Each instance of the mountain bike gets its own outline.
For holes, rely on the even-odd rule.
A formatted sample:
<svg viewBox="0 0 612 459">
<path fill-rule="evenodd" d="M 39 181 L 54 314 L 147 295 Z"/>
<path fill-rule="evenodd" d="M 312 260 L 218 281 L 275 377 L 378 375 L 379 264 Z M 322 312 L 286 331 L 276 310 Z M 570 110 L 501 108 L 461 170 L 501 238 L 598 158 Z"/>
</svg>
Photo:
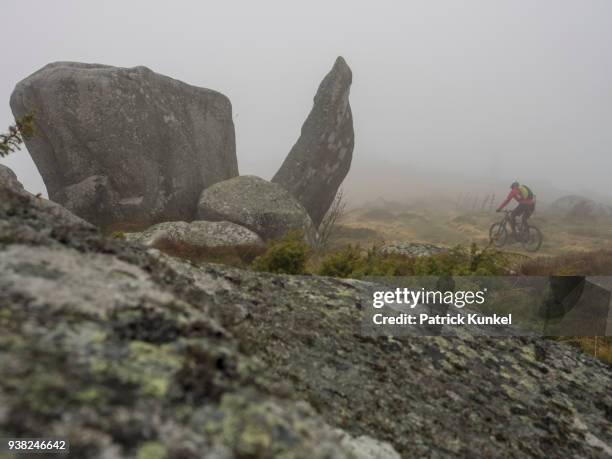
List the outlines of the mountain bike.
<svg viewBox="0 0 612 459">
<path fill-rule="evenodd" d="M 516 227 L 514 233 L 512 230 L 510 211 L 504 209 L 505 217 L 499 222 L 494 223 L 490 228 L 489 233 L 491 243 L 498 247 L 502 247 L 507 244 L 513 242 L 520 242 L 525 250 L 531 252 L 536 252 L 541 247 L 542 241 L 542 233 L 537 227 L 530 225 L 526 222 L 520 221 L 516 223 Z"/>
</svg>

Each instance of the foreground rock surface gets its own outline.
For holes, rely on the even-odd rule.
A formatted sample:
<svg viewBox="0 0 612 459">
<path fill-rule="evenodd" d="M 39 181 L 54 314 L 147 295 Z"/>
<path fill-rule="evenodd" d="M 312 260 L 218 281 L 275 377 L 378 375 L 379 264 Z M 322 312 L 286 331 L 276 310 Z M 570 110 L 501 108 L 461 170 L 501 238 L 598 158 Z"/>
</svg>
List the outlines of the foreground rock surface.
<svg viewBox="0 0 612 459">
<path fill-rule="evenodd" d="M 349 94 L 352 81 L 352 72 L 343 58 L 339 56 L 332 69 L 322 81 L 314 99 L 314 105 L 302 128 L 300 137 L 272 180 L 290 191 L 307 210 L 317 228 L 331 205 L 339 187 L 350 169 L 354 144 L 354 135 L 352 114 L 349 102 Z"/>
<path fill-rule="evenodd" d="M 18 83 L 11 97 L 11 107 L 15 116 L 20 117 L 30 112 L 34 113 L 35 135 L 25 143 L 42 176 L 51 199 L 90 222 L 107 229 L 141 229 L 161 221 L 193 220 L 198 197 L 204 187 L 238 174 L 231 105 L 226 96 L 212 90 L 196 87 L 156 73 L 145 67 L 123 68 L 94 64 L 60 62 L 50 64 Z"/>
<path fill-rule="evenodd" d="M 267 458 L 278 457 L 315 458 L 479 457 L 608 457 L 612 440 L 611 368 L 561 343 L 532 338 L 372 338 L 361 335 L 361 310 L 369 300 L 370 284 L 358 281 L 260 274 L 212 265 L 195 266 L 148 251 L 143 246 L 104 238 L 91 225 L 76 223 L 35 204 L 32 198 L 0 185 L 0 437 L 69 436 L 72 456 L 82 458 Z"/>
<path fill-rule="evenodd" d="M 240 176 L 214 185 L 203 191 L 200 197 L 198 207 L 198 217 L 203 220 L 217 221 L 226 220 L 250 229 L 266 240 L 279 238 L 285 235 L 288 231 L 295 230 L 302 231 L 308 240 L 314 240 L 315 231 L 311 220 L 303 206 L 281 186 L 255 176 Z"/>
<path fill-rule="evenodd" d="M 129 233 L 125 235 L 127 240 L 141 243 L 148 246 L 154 246 L 160 242 L 169 241 L 187 244 L 189 246 L 198 248 L 234 246 L 263 246 L 264 242 L 257 234 L 246 228 L 227 221 L 213 222 L 201 221 L 188 222 L 166 222 L 155 225 L 141 233 Z"/>
</svg>

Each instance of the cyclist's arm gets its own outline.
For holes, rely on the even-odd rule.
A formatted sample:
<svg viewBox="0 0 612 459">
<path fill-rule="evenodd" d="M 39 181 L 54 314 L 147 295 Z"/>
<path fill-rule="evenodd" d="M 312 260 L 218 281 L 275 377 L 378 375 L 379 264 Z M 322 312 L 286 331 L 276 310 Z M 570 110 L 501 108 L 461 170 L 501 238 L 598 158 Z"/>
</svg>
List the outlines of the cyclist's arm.
<svg viewBox="0 0 612 459">
<path fill-rule="evenodd" d="M 516 194 L 518 190 L 511 190 L 509 194 L 508 194 L 506 198 L 498 208 L 497 211 L 499 211 L 503 209 L 512 199 Z"/>
</svg>

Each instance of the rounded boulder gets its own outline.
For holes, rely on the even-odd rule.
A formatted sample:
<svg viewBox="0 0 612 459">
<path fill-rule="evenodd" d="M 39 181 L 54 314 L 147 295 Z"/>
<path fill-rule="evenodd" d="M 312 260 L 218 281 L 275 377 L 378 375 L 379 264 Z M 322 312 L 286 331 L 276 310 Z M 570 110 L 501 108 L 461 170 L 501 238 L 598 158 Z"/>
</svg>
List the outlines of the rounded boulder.
<svg viewBox="0 0 612 459">
<path fill-rule="evenodd" d="M 240 176 L 231 179 L 216 183 L 203 191 L 200 196 L 197 212 L 198 219 L 213 221 L 225 220 L 248 228 L 256 233 L 265 240 L 280 238 L 290 231 L 295 230 L 303 232 L 307 241 L 314 241 L 316 232 L 312 221 L 305 208 L 286 190 L 280 185 L 255 176 Z"/>
</svg>

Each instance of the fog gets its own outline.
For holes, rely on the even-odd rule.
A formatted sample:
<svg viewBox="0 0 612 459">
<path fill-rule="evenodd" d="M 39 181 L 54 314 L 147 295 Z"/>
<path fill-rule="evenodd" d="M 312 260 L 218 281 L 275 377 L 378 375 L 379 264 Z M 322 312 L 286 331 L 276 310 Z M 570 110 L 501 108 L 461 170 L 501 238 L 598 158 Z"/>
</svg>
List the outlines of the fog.
<svg viewBox="0 0 612 459">
<path fill-rule="evenodd" d="M 4 60 L 0 76 L 0 130 L 14 121 L 7 102 L 16 82 L 48 63 L 61 60 L 103 63 L 127 67 L 141 65 L 189 83 L 222 91 L 233 103 L 240 173 L 271 178 L 296 140 L 320 81 L 339 54 L 344 56 L 354 73 L 351 100 L 355 122 L 356 145 L 347 187 L 362 198 L 381 196 L 403 184 L 418 183 L 419 189 L 435 188 L 480 182 L 505 188 L 514 177 L 540 189 L 611 196 L 610 175 L 612 168 L 612 65 L 609 52 L 612 41 L 612 2 L 591 0 L 587 2 L 555 0 L 362 2 L 352 1 L 115 1 L 4 1 L 0 33 Z M 44 191 L 44 185 L 26 150 L 1 160 L 15 171 L 31 192 Z M 385 180 L 392 170 L 395 181 Z"/>
</svg>

